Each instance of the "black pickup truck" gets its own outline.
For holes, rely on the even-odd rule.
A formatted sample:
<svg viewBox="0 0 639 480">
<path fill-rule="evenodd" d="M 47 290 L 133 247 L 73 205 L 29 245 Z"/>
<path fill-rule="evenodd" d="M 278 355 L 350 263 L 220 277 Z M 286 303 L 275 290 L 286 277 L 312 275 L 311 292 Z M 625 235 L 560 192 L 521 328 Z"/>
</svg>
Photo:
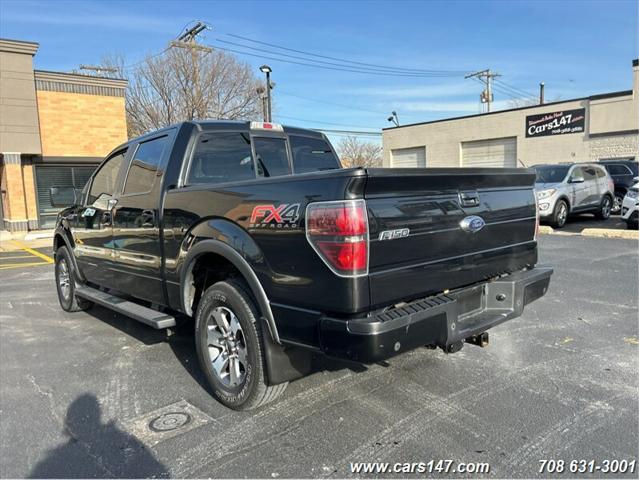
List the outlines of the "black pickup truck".
<svg viewBox="0 0 639 480">
<path fill-rule="evenodd" d="M 524 169 L 343 169 L 326 136 L 313 131 L 259 122 L 197 121 L 172 126 L 129 141 L 110 153 L 81 192 L 73 192 L 73 205 L 59 213 L 54 240 L 56 285 L 62 309 L 72 312 L 100 304 L 158 329 L 174 327 L 178 321 L 194 320 L 197 355 L 215 396 L 230 408 L 247 409 L 262 405 L 280 396 L 289 381 L 308 373 L 313 351 L 361 363 L 374 363 L 419 346 L 438 347 L 451 354 L 467 343 L 486 345 L 487 329 L 521 315 L 525 305 L 545 295 L 553 269 L 536 266 L 538 217 L 534 193 L 535 172 Z M 65 191 L 52 189 L 52 197 L 64 197 Z"/>
</svg>

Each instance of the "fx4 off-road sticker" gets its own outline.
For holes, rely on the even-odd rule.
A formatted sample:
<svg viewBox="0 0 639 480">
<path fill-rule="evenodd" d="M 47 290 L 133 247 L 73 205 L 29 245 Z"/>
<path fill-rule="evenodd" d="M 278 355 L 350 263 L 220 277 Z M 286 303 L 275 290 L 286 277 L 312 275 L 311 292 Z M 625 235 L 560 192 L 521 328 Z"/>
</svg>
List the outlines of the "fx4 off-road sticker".
<svg viewBox="0 0 639 480">
<path fill-rule="evenodd" d="M 272 204 L 266 205 L 256 205 L 253 209 L 249 224 L 249 228 L 258 229 L 293 229 L 299 227 L 299 221 L 300 203 L 284 204 L 276 205 Z"/>
</svg>

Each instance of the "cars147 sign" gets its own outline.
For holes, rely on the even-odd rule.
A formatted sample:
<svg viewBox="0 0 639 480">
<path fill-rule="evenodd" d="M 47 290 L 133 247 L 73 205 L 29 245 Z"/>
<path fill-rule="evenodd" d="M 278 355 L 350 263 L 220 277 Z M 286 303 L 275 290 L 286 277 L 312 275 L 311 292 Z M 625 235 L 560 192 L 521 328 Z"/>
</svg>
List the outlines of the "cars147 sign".
<svg viewBox="0 0 639 480">
<path fill-rule="evenodd" d="M 585 108 L 566 110 L 556 112 L 541 114 L 526 116 L 526 137 L 535 137 L 565 134 L 583 132 L 585 127 Z"/>
</svg>

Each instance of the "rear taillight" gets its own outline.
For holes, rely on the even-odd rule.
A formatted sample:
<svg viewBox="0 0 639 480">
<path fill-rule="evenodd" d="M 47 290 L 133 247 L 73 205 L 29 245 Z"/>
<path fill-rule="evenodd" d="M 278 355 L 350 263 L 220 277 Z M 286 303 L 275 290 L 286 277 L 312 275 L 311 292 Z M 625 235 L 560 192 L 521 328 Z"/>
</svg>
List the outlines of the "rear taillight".
<svg viewBox="0 0 639 480">
<path fill-rule="evenodd" d="M 368 258 L 369 242 L 366 204 L 364 200 L 346 200 L 348 201 L 322 202 L 312 203 L 307 206 L 306 213 L 306 236 L 311 246 L 333 272 L 341 276 L 353 276 L 366 275 L 368 271 Z"/>
</svg>

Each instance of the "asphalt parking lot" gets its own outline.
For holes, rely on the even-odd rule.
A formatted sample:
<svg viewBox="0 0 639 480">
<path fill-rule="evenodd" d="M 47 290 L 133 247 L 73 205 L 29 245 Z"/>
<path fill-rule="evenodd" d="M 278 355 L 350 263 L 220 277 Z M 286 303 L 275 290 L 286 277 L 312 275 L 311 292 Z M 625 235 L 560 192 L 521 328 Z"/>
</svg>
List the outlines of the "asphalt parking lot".
<svg viewBox="0 0 639 480">
<path fill-rule="evenodd" d="M 314 375 L 292 383 L 279 402 L 253 412 L 239 413 L 226 409 L 209 396 L 199 371 L 188 327 L 170 336 L 98 307 L 86 313 L 67 314 L 58 307 L 51 265 L 0 270 L 0 476 L 5 477 L 319 477 L 350 477 L 349 462 L 425 462 L 447 458 L 459 462 L 490 462 L 489 477 L 539 477 L 540 460 L 636 460 L 639 441 L 639 339 L 637 277 L 639 256 L 637 241 L 570 236 L 541 236 L 539 261 L 556 268 L 548 295 L 528 307 L 522 317 L 491 330 L 491 345 L 484 349 L 470 345 L 452 356 L 423 348 L 366 369 L 318 358 Z M 606 476 L 596 473 L 557 475 L 563 477 Z"/>
</svg>

